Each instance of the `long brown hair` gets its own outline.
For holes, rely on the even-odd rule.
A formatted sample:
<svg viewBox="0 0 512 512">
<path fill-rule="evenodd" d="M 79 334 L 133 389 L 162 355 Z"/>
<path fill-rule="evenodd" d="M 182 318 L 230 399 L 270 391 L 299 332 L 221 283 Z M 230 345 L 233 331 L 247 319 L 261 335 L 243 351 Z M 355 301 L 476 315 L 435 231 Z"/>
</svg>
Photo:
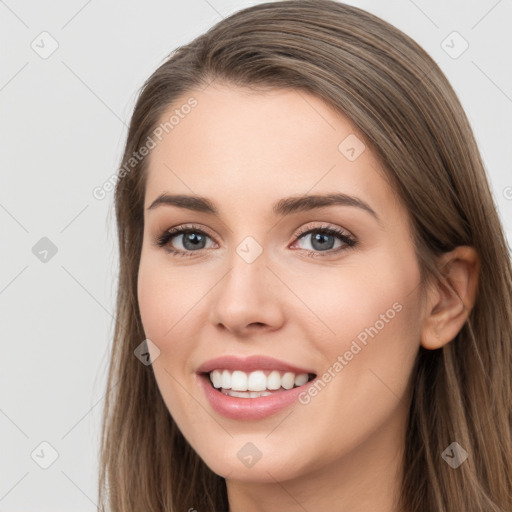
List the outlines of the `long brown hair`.
<svg viewBox="0 0 512 512">
<path fill-rule="evenodd" d="M 161 397 L 151 367 L 140 364 L 133 351 L 145 338 L 137 302 L 137 278 L 143 231 L 143 211 L 147 158 L 134 159 L 160 122 L 162 114 L 182 95 L 206 86 L 213 81 L 256 89 L 291 88 L 316 94 L 354 123 L 382 163 L 386 175 L 411 215 L 415 248 L 424 278 L 440 279 L 434 258 L 461 245 L 473 246 L 481 259 L 477 300 L 463 328 L 451 342 L 436 350 L 419 349 L 412 379 L 413 391 L 405 443 L 399 510 L 406 512 L 503 512 L 512 510 L 512 383 L 512 275 L 510 257 L 479 151 L 463 108 L 443 73 L 422 48 L 401 31 L 366 11 L 329 0 L 290 0 L 256 5 L 229 16 L 190 43 L 175 50 L 142 86 L 133 114 L 115 191 L 120 263 L 115 327 L 102 432 L 99 498 L 101 509 L 116 512 L 206 511 L 219 512 L 228 510 L 225 480 L 211 471 L 189 445 L 174 422 Z M 455 469 L 443 460 L 442 453 L 455 440 L 469 453 L 466 461 Z"/>
</svg>

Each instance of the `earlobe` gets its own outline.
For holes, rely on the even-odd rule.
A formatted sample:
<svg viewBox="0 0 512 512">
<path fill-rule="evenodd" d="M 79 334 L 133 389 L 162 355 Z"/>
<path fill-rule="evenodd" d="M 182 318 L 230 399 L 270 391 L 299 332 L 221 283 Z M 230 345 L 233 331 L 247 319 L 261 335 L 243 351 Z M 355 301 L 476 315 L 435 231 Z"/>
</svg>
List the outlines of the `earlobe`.
<svg viewBox="0 0 512 512">
<path fill-rule="evenodd" d="M 428 292 L 427 307 L 421 332 L 421 344 L 424 348 L 432 350 L 440 348 L 454 339 L 465 323 L 475 303 L 478 285 L 479 266 L 479 259 L 476 251 L 473 247 L 465 246 L 460 246 L 448 253 L 443 254 L 439 261 L 439 268 L 443 278 L 434 284 Z"/>
</svg>

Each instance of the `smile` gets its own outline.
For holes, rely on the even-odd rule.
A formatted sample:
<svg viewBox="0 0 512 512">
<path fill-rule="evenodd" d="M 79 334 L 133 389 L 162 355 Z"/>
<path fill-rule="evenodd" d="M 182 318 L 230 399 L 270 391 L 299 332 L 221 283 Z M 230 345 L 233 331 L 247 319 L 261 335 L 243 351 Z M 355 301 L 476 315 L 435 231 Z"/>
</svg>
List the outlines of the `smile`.
<svg viewBox="0 0 512 512">
<path fill-rule="evenodd" d="M 220 415 L 233 420 L 251 421 L 260 420 L 273 415 L 291 406 L 298 401 L 298 397 L 308 386 L 313 385 L 316 378 L 316 373 L 312 368 L 301 367 L 291 363 L 263 355 L 242 356 L 238 355 L 225 355 L 204 362 L 196 370 L 198 383 L 203 390 L 206 399 L 213 411 Z"/>
<path fill-rule="evenodd" d="M 209 373 L 210 383 L 222 393 L 228 396 L 243 398 L 258 398 L 268 396 L 304 385 L 310 380 L 314 378 L 314 374 L 302 373 L 286 372 L 275 370 L 258 370 L 250 372 L 246 372 L 241 370 L 215 369 Z"/>
</svg>

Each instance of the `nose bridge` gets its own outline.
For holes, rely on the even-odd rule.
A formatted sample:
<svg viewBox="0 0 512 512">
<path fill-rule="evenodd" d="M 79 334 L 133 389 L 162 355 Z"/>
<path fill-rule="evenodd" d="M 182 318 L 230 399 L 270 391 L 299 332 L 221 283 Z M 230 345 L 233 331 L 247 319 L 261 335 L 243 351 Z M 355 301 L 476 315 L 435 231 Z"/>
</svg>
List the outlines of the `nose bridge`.
<svg viewBox="0 0 512 512">
<path fill-rule="evenodd" d="M 275 287 L 268 281 L 275 278 L 267 267 L 268 262 L 267 253 L 259 242 L 251 236 L 247 236 L 234 248 L 228 261 L 229 269 L 216 287 L 211 310 L 211 319 L 214 324 L 223 324 L 227 329 L 240 331 L 252 324 L 265 324 L 274 326 L 281 321 L 280 309 L 276 296 L 271 291 Z"/>
<path fill-rule="evenodd" d="M 240 301 L 240 306 L 246 307 L 252 303 L 261 301 L 261 295 L 265 293 L 265 286 L 262 286 L 268 278 L 265 274 L 269 272 L 266 266 L 268 262 L 267 255 L 262 246 L 252 236 L 247 236 L 233 250 L 229 259 L 229 271 L 225 276 L 221 285 L 222 296 Z"/>
</svg>

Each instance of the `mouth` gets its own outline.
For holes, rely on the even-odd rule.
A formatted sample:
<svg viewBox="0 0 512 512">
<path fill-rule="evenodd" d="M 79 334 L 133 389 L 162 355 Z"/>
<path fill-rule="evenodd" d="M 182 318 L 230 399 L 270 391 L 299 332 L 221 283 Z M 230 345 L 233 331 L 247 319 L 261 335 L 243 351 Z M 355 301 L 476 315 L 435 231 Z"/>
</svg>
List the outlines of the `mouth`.
<svg viewBox="0 0 512 512">
<path fill-rule="evenodd" d="M 289 371 L 262 369 L 247 372 L 240 370 L 231 370 L 223 368 L 218 368 L 211 371 L 199 373 L 203 378 L 209 382 L 210 386 L 218 392 L 231 397 L 253 399 L 270 396 L 303 386 L 307 384 L 317 377 L 315 373 L 297 373 Z"/>
</svg>

